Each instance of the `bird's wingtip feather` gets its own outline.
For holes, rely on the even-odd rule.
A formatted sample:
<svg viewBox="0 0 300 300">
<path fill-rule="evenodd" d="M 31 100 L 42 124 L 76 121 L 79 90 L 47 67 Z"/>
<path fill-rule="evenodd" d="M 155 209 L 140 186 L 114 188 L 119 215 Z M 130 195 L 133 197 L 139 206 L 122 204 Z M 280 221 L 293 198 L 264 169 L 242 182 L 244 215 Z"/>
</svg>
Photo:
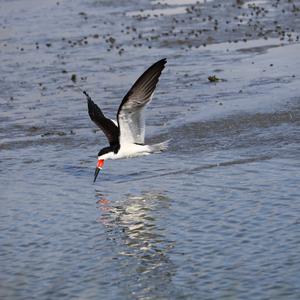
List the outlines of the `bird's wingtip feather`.
<svg viewBox="0 0 300 300">
<path fill-rule="evenodd" d="M 89 109 L 90 109 L 94 108 L 95 104 L 92 100 L 88 93 L 84 90 L 83 93 L 86 97 L 87 99 Z"/>
<path fill-rule="evenodd" d="M 165 64 L 167 63 L 167 58 L 164 58 L 159 61 Z"/>
</svg>

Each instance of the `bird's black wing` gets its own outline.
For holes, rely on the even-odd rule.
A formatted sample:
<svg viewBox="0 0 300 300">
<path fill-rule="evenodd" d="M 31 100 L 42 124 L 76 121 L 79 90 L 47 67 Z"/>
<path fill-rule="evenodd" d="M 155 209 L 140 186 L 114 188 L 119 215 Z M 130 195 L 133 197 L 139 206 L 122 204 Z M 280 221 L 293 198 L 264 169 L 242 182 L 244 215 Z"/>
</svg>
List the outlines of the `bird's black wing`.
<svg viewBox="0 0 300 300">
<path fill-rule="evenodd" d="M 119 144 L 119 129 L 112 120 L 109 119 L 105 117 L 100 108 L 94 103 L 89 95 L 88 95 L 86 91 L 83 91 L 83 92 L 87 98 L 89 115 L 91 119 L 103 132 L 106 136 L 111 146 L 116 146 L 114 145 Z"/>
<path fill-rule="evenodd" d="M 150 102 L 155 89 L 162 71 L 164 68 L 167 61 L 166 59 L 162 59 L 157 62 L 150 67 L 141 75 L 128 92 L 123 99 L 121 104 L 118 110 L 117 117 L 120 133 L 120 143 L 144 143 L 145 126 L 144 109 L 146 104 Z"/>
</svg>

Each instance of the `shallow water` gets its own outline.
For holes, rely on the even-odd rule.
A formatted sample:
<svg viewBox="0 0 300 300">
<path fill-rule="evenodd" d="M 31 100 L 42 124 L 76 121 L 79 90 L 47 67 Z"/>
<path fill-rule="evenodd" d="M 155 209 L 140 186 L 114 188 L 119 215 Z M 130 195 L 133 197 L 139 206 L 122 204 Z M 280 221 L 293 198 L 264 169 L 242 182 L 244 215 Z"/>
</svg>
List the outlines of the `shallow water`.
<svg viewBox="0 0 300 300">
<path fill-rule="evenodd" d="M 277 8 L 267 1 L 263 3 L 250 1 L 257 4 L 261 13 L 249 23 L 236 22 L 235 16 L 248 18 L 253 8 L 248 8 L 247 2 L 240 8 L 217 1 L 205 1 L 195 5 L 190 1 L 138 2 L 90 1 L 0 1 L 0 54 L 2 59 L 0 77 L 0 121 L 0 189 L 0 299 L 300 299 L 300 194 L 299 190 L 300 110 L 300 45 L 297 40 L 300 24 L 289 1 L 282 1 Z M 97 152 L 107 141 L 89 120 L 85 99 L 77 86 L 86 89 L 109 117 L 113 117 L 122 98 L 136 78 L 151 64 L 162 57 L 168 57 L 168 64 L 162 75 L 153 100 L 147 112 L 147 135 L 149 143 L 172 138 L 169 150 L 162 154 L 128 160 L 107 161 L 96 184 L 92 184 Z M 175 9 L 176 15 L 144 17 L 135 14 L 141 10 Z M 259 20 L 265 35 L 258 39 L 253 23 Z M 269 28 L 280 25 L 286 32 L 283 39 Z M 212 14 L 218 18 L 219 29 L 214 30 L 208 19 Z M 207 78 L 215 74 L 221 81 L 211 84 Z M 201 35 L 191 37 L 191 30 L 203 28 Z M 247 42 L 243 41 L 245 31 L 254 34 Z M 177 15 L 177 9 L 187 9 L 187 13 Z M 74 73 L 76 77 L 75 83 L 70 79 Z M 194 21 L 201 14 L 201 22 Z M 227 43 L 235 39 L 241 42 Z"/>
</svg>

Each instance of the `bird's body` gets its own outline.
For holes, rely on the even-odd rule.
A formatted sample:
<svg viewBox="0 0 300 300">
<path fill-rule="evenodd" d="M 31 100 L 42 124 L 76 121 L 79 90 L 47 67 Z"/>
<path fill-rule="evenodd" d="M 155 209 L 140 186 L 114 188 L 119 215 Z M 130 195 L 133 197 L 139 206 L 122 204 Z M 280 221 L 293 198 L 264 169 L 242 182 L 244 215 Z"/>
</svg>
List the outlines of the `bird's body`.
<svg viewBox="0 0 300 300">
<path fill-rule="evenodd" d="M 117 112 L 117 121 L 106 118 L 99 107 L 94 103 L 88 94 L 84 91 L 87 98 L 89 115 L 93 122 L 103 131 L 107 138 L 110 145 L 100 150 L 98 154 L 98 161 L 95 173 L 94 182 L 98 174 L 104 163 L 104 160 L 111 159 L 115 159 L 128 158 L 147 155 L 154 153 L 163 151 L 167 149 L 168 141 L 152 145 L 144 145 L 145 131 L 145 118 L 144 113 L 146 106 L 151 101 L 160 75 L 166 63 L 166 59 L 162 59 L 154 64 L 143 73 L 124 97 Z"/>
<path fill-rule="evenodd" d="M 122 145 L 117 153 L 111 152 L 111 151 L 102 155 L 102 159 L 106 160 L 107 159 L 117 159 L 130 158 L 134 157 L 147 155 L 151 153 L 151 150 L 149 146 L 148 145 L 128 144 L 126 145 Z"/>
</svg>

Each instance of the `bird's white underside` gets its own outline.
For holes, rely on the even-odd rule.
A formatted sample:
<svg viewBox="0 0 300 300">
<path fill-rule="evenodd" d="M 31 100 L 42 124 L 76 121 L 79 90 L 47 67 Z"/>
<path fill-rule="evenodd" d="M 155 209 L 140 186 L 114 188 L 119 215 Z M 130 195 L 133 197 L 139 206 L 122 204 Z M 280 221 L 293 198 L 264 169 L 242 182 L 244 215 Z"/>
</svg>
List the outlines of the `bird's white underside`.
<svg viewBox="0 0 300 300">
<path fill-rule="evenodd" d="M 102 160 L 111 159 L 118 159 L 134 157 L 148 155 L 153 152 L 152 151 L 151 146 L 145 145 L 139 145 L 127 143 L 127 144 L 123 145 L 125 144 L 120 145 L 120 149 L 119 150 L 116 154 L 112 152 L 109 152 L 105 154 L 100 157 L 97 158 L 99 159 L 104 159 Z"/>
</svg>

